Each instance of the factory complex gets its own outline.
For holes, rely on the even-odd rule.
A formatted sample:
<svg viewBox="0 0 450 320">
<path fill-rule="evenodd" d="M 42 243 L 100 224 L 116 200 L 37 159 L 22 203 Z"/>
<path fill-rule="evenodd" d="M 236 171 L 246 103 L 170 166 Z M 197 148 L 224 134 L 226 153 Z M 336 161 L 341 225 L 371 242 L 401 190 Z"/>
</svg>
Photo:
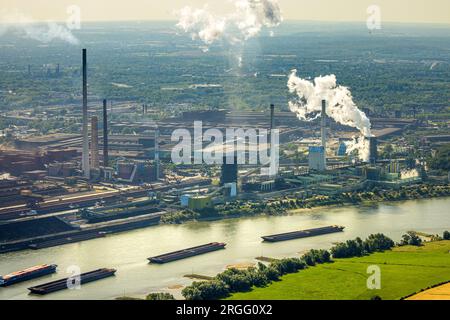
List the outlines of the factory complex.
<svg viewBox="0 0 450 320">
<path fill-rule="evenodd" d="M 11 136 L 12 143 L 0 150 L 0 252 L 43 248 L 104 237 L 110 234 L 158 224 L 164 216 L 183 211 L 206 212 L 216 206 L 238 201 L 265 202 L 288 196 L 300 199 L 366 190 L 371 188 L 398 189 L 407 185 L 419 184 L 428 178 L 426 165 L 421 158 L 415 159 L 413 171 L 407 158 L 389 158 L 383 150 L 392 137 L 401 137 L 402 133 L 424 124 L 411 117 L 371 118 L 372 126 L 371 136 L 364 137 L 369 153 L 369 161 L 362 161 L 357 153 L 347 150 L 359 132 L 353 128 L 337 123 L 327 116 L 328 101 L 322 99 L 317 121 L 300 121 L 294 113 L 268 102 L 267 111 L 232 111 L 204 108 L 200 110 L 185 111 L 173 116 L 155 120 L 147 103 L 113 102 L 104 99 L 89 101 L 87 51 L 82 51 L 82 105 L 67 115 L 81 120 L 79 134 L 41 134 L 32 130 L 22 130 L 20 125 L 25 119 L 19 115 L 6 115 L 18 123 L 14 130 L 4 133 Z M 221 131 L 225 137 L 228 129 L 243 130 L 244 142 L 239 144 L 238 139 L 225 141 L 215 148 L 224 154 L 223 164 L 173 163 L 173 151 L 179 141 L 173 141 L 173 131 L 183 129 L 195 136 L 195 122 L 201 122 L 203 132 L 212 129 Z M 256 143 L 248 136 L 254 130 L 278 131 L 279 138 L 278 170 L 269 174 L 261 174 L 266 164 L 237 161 L 239 155 L 249 159 L 252 152 L 271 154 L 273 145 L 270 139 L 264 144 Z M 447 140 L 449 136 L 423 137 L 422 151 L 432 150 L 433 146 Z M 127 121 L 115 115 L 139 115 L 138 121 Z M 211 151 L 210 141 L 195 141 L 202 149 Z M 226 151 L 230 144 L 237 146 L 231 155 Z M 409 149 L 408 143 L 404 142 L 398 148 Z"/>
</svg>

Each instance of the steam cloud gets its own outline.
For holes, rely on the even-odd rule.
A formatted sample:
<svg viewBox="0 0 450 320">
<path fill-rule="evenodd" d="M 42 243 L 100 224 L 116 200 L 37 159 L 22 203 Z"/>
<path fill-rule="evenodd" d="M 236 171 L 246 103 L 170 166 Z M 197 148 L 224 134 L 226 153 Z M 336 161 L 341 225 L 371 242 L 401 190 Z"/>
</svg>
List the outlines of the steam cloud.
<svg viewBox="0 0 450 320">
<path fill-rule="evenodd" d="M 258 35 L 264 27 L 270 28 L 278 26 L 283 20 L 280 8 L 278 4 L 278 0 L 230 0 L 234 5 L 235 11 L 228 15 L 219 16 L 209 12 L 207 5 L 202 9 L 194 9 L 188 6 L 183 8 L 178 12 L 179 20 L 177 27 L 187 33 L 191 34 L 193 40 L 200 39 L 207 47 L 219 39 L 223 39 L 232 43 L 241 43 L 249 39 Z"/>
<path fill-rule="evenodd" d="M 17 11 L 9 14 L 2 14 L 0 18 L 0 36 L 4 34 L 10 30 L 14 30 L 18 31 L 26 37 L 32 39 L 45 43 L 49 43 L 54 40 L 59 39 L 74 45 L 78 45 L 79 41 L 72 33 L 69 29 L 49 20 L 46 24 L 37 24 L 33 19 Z"/>
<path fill-rule="evenodd" d="M 351 153 L 357 149 L 361 160 L 368 161 L 370 156 L 370 145 L 366 138 L 372 136 L 371 129 L 371 122 L 364 112 L 359 109 L 353 101 L 352 94 L 348 88 L 337 84 L 336 75 L 330 75 L 315 78 L 314 82 L 299 78 L 297 75 L 297 70 L 293 70 L 289 78 L 287 85 L 291 93 L 295 93 L 299 98 L 289 102 L 289 107 L 292 112 L 296 113 L 299 119 L 306 121 L 312 121 L 321 116 L 321 101 L 325 99 L 328 105 L 326 114 L 338 123 L 358 129 L 361 133 L 361 137 L 354 137 L 353 141 L 347 143 L 347 153 Z"/>
</svg>

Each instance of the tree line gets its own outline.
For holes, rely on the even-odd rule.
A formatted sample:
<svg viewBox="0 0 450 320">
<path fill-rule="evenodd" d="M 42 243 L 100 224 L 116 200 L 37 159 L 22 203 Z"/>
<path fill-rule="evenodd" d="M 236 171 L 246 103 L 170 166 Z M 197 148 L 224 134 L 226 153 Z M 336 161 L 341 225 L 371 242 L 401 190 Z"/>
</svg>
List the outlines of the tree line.
<svg viewBox="0 0 450 320">
<path fill-rule="evenodd" d="M 316 265 L 332 262 L 332 258 L 345 258 L 365 255 L 378 251 L 390 250 L 395 245 L 394 241 L 381 234 L 370 235 L 364 242 L 359 238 L 335 245 L 330 251 L 326 250 L 311 250 L 299 258 L 288 258 L 274 261 L 268 265 L 259 262 L 257 266 L 246 270 L 240 270 L 233 268 L 225 271 L 219 274 L 210 281 L 195 282 L 191 285 L 183 289 L 182 294 L 188 300 L 215 300 L 227 298 L 233 293 L 250 291 L 253 287 L 265 287 L 275 281 L 279 281 L 282 276 L 300 271 Z"/>
</svg>

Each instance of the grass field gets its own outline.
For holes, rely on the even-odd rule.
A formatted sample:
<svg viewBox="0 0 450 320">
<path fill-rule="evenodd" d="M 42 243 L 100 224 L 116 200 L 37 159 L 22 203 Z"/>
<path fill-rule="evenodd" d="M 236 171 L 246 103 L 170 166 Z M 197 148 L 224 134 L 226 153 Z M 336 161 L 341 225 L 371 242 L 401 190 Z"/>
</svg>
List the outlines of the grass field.
<svg viewBox="0 0 450 320">
<path fill-rule="evenodd" d="M 376 253 L 367 257 L 344 259 L 337 259 L 332 263 L 309 268 L 294 274 L 284 276 L 281 281 L 276 282 L 265 288 L 256 288 L 249 292 L 235 294 L 229 299 L 244 300 L 355 300 L 361 299 L 367 300 L 377 295 L 386 300 L 392 300 L 399 299 L 437 284 L 450 280 L 450 241 L 426 243 L 423 247 L 399 247 L 383 253 Z M 372 265 L 378 265 L 381 271 L 381 290 L 369 290 L 366 283 L 369 276 L 366 269 Z"/>
</svg>

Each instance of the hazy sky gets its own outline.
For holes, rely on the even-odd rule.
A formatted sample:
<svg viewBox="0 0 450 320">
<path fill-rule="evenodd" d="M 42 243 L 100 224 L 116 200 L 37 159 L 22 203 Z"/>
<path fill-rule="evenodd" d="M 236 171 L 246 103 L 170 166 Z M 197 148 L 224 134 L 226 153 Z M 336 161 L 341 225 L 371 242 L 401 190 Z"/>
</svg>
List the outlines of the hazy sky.
<svg viewBox="0 0 450 320">
<path fill-rule="evenodd" d="M 1 0 L 0 13 L 7 10 L 16 9 L 36 20 L 53 20 L 62 21 L 66 19 L 66 8 L 70 5 L 78 5 L 81 9 L 82 21 L 113 20 L 175 20 L 173 12 L 187 5 L 201 7 L 208 2 L 213 10 L 226 11 L 230 6 L 229 0 L 125 0 Z M 381 7 L 382 21 L 409 22 L 450 23 L 450 0 L 279 0 L 285 19 L 294 20 L 348 21 L 364 21 L 368 18 L 366 11 L 369 5 L 375 4 Z"/>
</svg>

